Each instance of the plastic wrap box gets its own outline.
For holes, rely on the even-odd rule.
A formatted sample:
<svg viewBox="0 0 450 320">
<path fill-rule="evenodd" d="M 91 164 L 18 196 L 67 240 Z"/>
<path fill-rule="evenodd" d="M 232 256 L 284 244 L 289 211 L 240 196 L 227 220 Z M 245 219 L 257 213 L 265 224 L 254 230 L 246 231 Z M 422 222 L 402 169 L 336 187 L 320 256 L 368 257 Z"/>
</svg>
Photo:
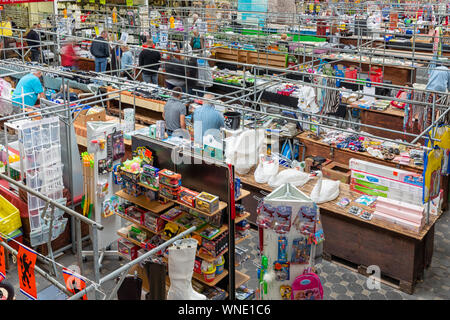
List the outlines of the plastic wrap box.
<svg viewBox="0 0 450 320">
<path fill-rule="evenodd" d="M 206 192 L 201 192 L 200 194 L 196 196 L 195 201 L 195 208 L 206 212 L 212 213 L 218 210 L 219 206 L 219 199 L 217 196 L 210 194 Z"/>
<path fill-rule="evenodd" d="M 118 239 L 118 251 L 123 255 L 127 257 L 131 260 L 135 259 L 137 257 L 137 253 L 140 248 L 140 247 L 135 245 L 129 241 L 123 238 L 119 238 L 121 239 Z"/>
</svg>

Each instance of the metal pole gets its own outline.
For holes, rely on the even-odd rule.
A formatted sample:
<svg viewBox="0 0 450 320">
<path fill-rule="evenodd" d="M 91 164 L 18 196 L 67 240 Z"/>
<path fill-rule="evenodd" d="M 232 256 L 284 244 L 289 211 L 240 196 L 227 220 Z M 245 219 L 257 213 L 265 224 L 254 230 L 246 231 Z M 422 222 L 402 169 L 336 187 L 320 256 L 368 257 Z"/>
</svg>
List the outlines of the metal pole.
<svg viewBox="0 0 450 320">
<path fill-rule="evenodd" d="M 98 231 L 95 225 L 93 225 L 92 228 L 92 238 L 93 254 L 94 274 L 94 280 L 96 283 L 100 283 L 100 269 L 99 265 L 98 236 Z M 99 293 L 96 289 L 95 294 L 96 299 L 100 299 Z"/>
<path fill-rule="evenodd" d="M 66 287 L 60 283 L 46 272 L 44 270 L 37 266 L 34 267 L 34 268 L 36 272 L 37 272 L 41 275 L 47 280 L 58 288 L 66 294 L 70 296 L 73 294 L 69 291 L 68 291 Z M 18 252 L 7 244 L 4 240 L 0 244 L 1 245 L 6 249 L 16 256 L 18 255 Z"/>
<path fill-rule="evenodd" d="M 135 259 L 112 272 L 99 280 L 98 284 L 92 284 L 90 285 L 80 292 L 69 298 L 69 300 L 75 300 L 81 297 L 94 289 L 96 285 L 100 285 L 105 282 L 113 279 L 120 275 L 123 272 L 127 270 L 133 266 L 145 260 L 153 255 L 159 251 L 165 248 L 177 240 L 180 239 L 196 230 L 198 228 L 194 226 L 172 238 L 141 256 Z"/>
</svg>

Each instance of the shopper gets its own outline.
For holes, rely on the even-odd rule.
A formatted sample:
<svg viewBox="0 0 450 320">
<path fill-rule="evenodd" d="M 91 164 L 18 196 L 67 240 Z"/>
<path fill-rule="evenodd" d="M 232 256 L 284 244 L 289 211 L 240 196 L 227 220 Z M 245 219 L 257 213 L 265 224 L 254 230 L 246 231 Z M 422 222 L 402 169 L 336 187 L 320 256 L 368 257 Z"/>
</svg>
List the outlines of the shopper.
<svg viewBox="0 0 450 320">
<path fill-rule="evenodd" d="M 186 73 L 184 61 L 182 56 L 174 56 L 165 64 L 166 80 L 166 87 L 171 90 L 175 87 L 181 87 L 184 93 L 186 91 L 186 82 L 185 75 Z"/>
<path fill-rule="evenodd" d="M 213 135 L 217 140 L 221 140 L 221 135 L 219 130 L 224 126 L 224 118 L 222 114 L 218 111 L 216 109 L 213 103 L 208 101 L 214 99 L 214 95 L 208 93 L 204 95 L 204 99 L 203 105 L 195 110 L 193 115 L 194 139 L 195 142 L 203 146 L 203 137 L 208 134 Z"/>
<path fill-rule="evenodd" d="M 185 120 L 186 112 L 186 108 L 185 104 L 181 102 L 182 93 L 182 89 L 179 87 L 175 87 L 173 90 L 172 96 L 165 104 L 162 116 L 165 121 L 166 127 L 166 131 L 169 136 L 171 136 L 175 130 L 180 129 L 186 129 Z"/>
<path fill-rule="evenodd" d="M 12 96 L 13 106 L 13 112 L 18 113 L 22 110 L 22 106 L 27 107 L 31 107 L 35 105 L 38 98 L 44 98 L 44 90 L 40 79 L 42 75 L 41 71 L 35 71 L 24 76 L 20 79 L 14 91 Z"/>
<path fill-rule="evenodd" d="M 108 31 L 103 31 L 100 36 L 95 39 L 92 43 L 90 50 L 91 54 L 95 57 L 95 72 L 105 72 L 107 68 L 107 59 L 110 55 L 110 50 L 108 42 L 107 44 L 108 35 Z"/>
<path fill-rule="evenodd" d="M 72 70 L 76 70 L 79 58 L 75 46 L 75 42 L 71 39 L 69 39 L 67 43 L 61 48 L 61 65 Z"/>
<path fill-rule="evenodd" d="M 142 71 L 143 82 L 149 83 L 158 84 L 158 73 L 159 65 L 161 58 L 161 56 L 159 52 L 155 50 L 150 50 L 154 48 L 152 38 L 150 36 L 144 45 L 143 49 L 139 55 L 138 60 L 139 58 L 139 67 L 144 68 Z"/>
<path fill-rule="evenodd" d="M 31 61 L 34 62 L 39 62 L 40 60 L 40 52 L 41 54 L 40 47 L 40 36 L 38 32 L 40 28 L 40 24 L 34 24 L 31 29 L 26 35 L 27 46 L 30 47 L 31 51 Z"/>
<path fill-rule="evenodd" d="M 199 50 L 204 48 L 204 41 L 203 37 L 201 37 L 198 30 L 194 28 L 193 32 L 193 36 L 190 44 L 192 49 L 195 50 Z"/>
<path fill-rule="evenodd" d="M 133 80 L 133 78 L 132 74 L 134 73 L 133 62 L 133 56 L 127 45 L 123 45 L 121 48 L 122 52 L 121 63 L 122 75 L 131 80 Z"/>
</svg>

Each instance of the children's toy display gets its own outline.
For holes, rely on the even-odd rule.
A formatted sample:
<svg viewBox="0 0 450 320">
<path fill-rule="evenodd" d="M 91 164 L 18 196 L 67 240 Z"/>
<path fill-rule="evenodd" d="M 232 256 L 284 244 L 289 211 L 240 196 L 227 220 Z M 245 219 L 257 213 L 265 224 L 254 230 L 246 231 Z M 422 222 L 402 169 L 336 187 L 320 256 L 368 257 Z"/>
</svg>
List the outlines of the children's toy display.
<svg viewBox="0 0 450 320">
<path fill-rule="evenodd" d="M 25 178 L 27 186 L 64 205 L 66 204 L 66 200 L 63 196 L 63 165 L 61 161 L 60 129 L 58 117 L 52 117 L 39 120 L 27 120 L 20 122 L 18 131 L 20 159 L 21 159 L 23 171 L 20 176 Z M 50 219 L 47 219 L 51 210 L 47 209 L 46 213 L 47 217 L 42 216 L 45 206 L 45 201 L 35 196 L 28 194 L 28 210 L 30 225 L 30 242 L 33 247 L 47 242 L 50 225 Z M 59 209 L 55 208 L 53 223 L 52 240 L 56 239 L 65 229 L 67 222 L 67 218 L 63 218 L 63 211 Z"/>
<path fill-rule="evenodd" d="M 219 206 L 219 198 L 216 196 L 203 191 L 200 194 L 195 197 L 195 205 L 196 209 L 211 213 L 212 213 L 218 210 Z"/>
<path fill-rule="evenodd" d="M 225 249 L 227 249 L 228 245 L 228 232 L 224 232 L 219 236 L 211 240 L 210 240 L 203 238 L 202 241 L 202 245 L 199 250 L 199 253 L 203 253 L 208 255 L 212 257 L 217 257 L 222 254 Z"/>
<path fill-rule="evenodd" d="M 181 187 L 179 197 L 179 201 L 180 201 L 191 207 L 195 207 L 195 201 L 196 195 L 197 197 L 199 193 L 184 187 Z"/>
<path fill-rule="evenodd" d="M 241 300 L 253 300 L 255 296 L 255 290 L 249 288 L 244 285 L 242 285 L 236 289 L 236 299 Z"/>
<path fill-rule="evenodd" d="M 264 198 L 263 202 L 259 204 L 257 208 L 261 257 L 261 266 L 258 272 L 260 286 L 257 290 L 257 296 L 262 300 L 281 299 L 299 299 L 303 297 L 297 292 L 302 289 L 298 284 L 298 279 L 313 263 L 315 245 L 323 240 L 323 233 L 318 222 L 318 208 L 314 202 L 291 184 L 284 184 L 276 189 L 270 194 Z M 316 300 L 322 298 L 312 287 L 317 285 L 314 281 L 311 285 L 312 295 Z M 311 299 L 311 293 L 307 294 L 302 299 Z M 303 285 L 307 288 L 306 281 Z"/>
<path fill-rule="evenodd" d="M 140 175 L 140 183 L 155 189 L 158 190 L 159 186 L 159 169 L 147 164 L 143 164 L 142 169 L 142 171 Z"/>
<path fill-rule="evenodd" d="M 136 259 L 138 250 L 139 250 L 139 246 L 135 245 L 129 241 L 123 238 L 119 238 L 121 239 L 118 239 L 118 252 L 127 258 L 131 260 L 132 260 Z"/>
<path fill-rule="evenodd" d="M 178 200 L 180 195 L 181 187 L 181 175 L 166 169 L 164 169 L 159 171 L 159 190 L 161 195 L 171 200 Z"/>
</svg>

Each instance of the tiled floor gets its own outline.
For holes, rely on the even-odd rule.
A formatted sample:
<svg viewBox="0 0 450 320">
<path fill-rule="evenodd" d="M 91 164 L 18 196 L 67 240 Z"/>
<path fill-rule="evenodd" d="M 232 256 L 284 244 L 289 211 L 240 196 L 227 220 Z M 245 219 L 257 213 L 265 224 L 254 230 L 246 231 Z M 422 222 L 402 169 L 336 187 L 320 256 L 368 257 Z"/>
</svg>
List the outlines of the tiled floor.
<svg viewBox="0 0 450 320">
<path fill-rule="evenodd" d="M 380 290 L 370 290 L 366 285 L 367 278 L 345 267 L 319 259 L 316 264 L 316 268 L 321 279 L 324 291 L 324 299 L 330 300 L 385 300 L 436 299 L 450 299 L 450 279 L 449 275 L 450 261 L 450 228 L 449 213 L 448 211 L 441 216 L 436 225 L 433 260 L 430 268 L 425 271 L 424 281 L 417 284 L 413 295 L 409 295 L 382 283 Z M 250 288 L 257 288 L 257 266 L 260 260 L 257 249 L 258 235 L 256 231 L 252 231 L 250 237 L 237 246 L 248 249 L 249 259 L 237 268 L 251 277 L 247 284 Z M 49 282 L 41 276 L 36 276 L 39 295 L 41 299 L 61 299 L 52 290 L 48 292 L 42 291 L 49 286 Z M 101 271 L 101 277 L 123 265 L 124 260 L 120 261 L 114 257 L 105 259 Z M 7 279 L 15 286 L 17 299 L 21 300 L 28 299 L 19 292 L 19 284 L 15 264 L 7 274 Z M 76 261 L 75 256 L 70 252 L 58 258 L 57 262 L 68 267 Z M 93 279 L 92 262 L 84 262 L 85 274 L 89 279 Z M 114 281 L 110 281 L 101 286 L 102 291 L 108 294 L 114 286 Z M 93 294 L 89 294 L 89 299 L 94 298 Z M 60 274 L 58 279 L 62 281 Z"/>
</svg>

